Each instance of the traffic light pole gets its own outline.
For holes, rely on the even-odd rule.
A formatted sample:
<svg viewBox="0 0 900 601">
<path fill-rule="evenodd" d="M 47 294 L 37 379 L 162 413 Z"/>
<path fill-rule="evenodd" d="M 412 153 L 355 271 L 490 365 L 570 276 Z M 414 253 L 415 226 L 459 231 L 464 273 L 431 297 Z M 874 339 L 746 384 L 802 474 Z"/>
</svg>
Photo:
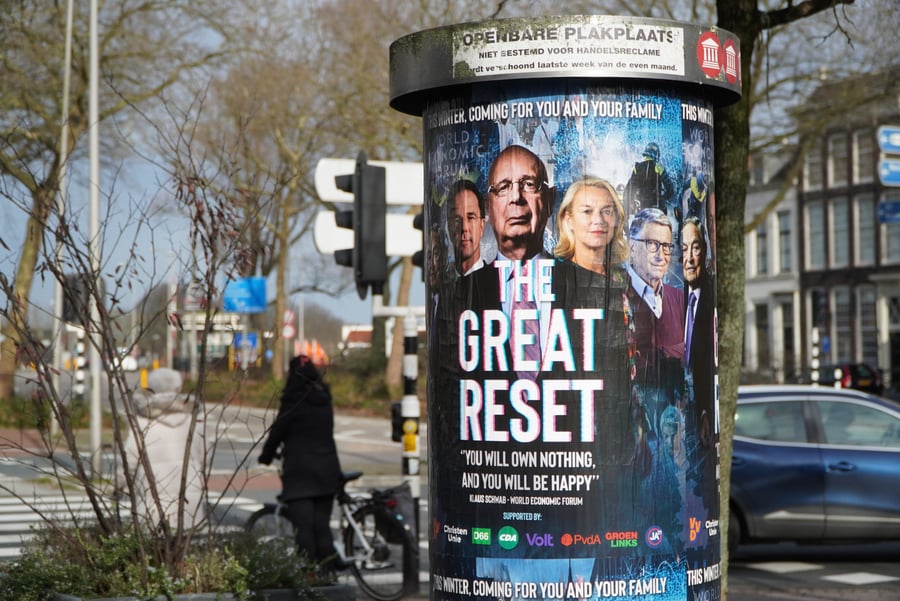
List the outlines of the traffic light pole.
<svg viewBox="0 0 900 601">
<path fill-rule="evenodd" d="M 404 481 L 409 483 L 413 499 L 416 520 L 415 529 L 417 540 L 419 531 L 419 511 L 421 492 L 420 459 L 419 440 L 420 403 L 417 394 L 418 362 L 418 317 L 425 316 L 425 306 L 393 307 L 384 305 L 382 295 L 373 293 L 373 316 L 382 317 L 402 317 L 404 329 L 404 353 L 403 364 L 404 394 L 400 406 L 403 451 L 402 456 L 402 472 Z M 418 578 L 419 562 L 417 548 L 416 552 L 403 558 L 403 570 L 404 592 L 408 594 L 418 593 Z"/>
</svg>

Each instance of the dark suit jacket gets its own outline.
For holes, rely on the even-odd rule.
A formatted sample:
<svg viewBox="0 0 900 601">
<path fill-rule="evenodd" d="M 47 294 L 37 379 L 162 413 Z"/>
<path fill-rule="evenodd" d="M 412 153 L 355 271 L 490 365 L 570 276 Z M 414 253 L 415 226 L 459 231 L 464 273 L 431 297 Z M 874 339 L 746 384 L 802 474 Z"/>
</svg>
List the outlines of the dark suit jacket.
<svg viewBox="0 0 900 601">
<path fill-rule="evenodd" d="M 714 281 L 704 272 L 700 282 L 700 295 L 693 325 L 692 344 L 688 369 L 693 379 L 695 418 L 699 423 L 704 413 L 711 429 L 714 415 L 716 360 L 716 333 L 715 314 L 716 302 Z"/>
</svg>

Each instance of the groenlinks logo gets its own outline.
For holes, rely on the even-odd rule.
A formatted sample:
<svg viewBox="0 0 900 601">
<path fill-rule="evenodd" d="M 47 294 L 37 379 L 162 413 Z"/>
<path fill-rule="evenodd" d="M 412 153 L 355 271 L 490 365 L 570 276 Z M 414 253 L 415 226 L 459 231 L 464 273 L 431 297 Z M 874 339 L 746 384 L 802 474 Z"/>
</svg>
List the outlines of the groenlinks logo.
<svg viewBox="0 0 900 601">
<path fill-rule="evenodd" d="M 491 545 L 491 530 L 488 528 L 472 528 L 472 543 L 476 545 Z"/>
<path fill-rule="evenodd" d="M 519 540 L 518 532 L 511 526 L 503 526 L 498 533 L 498 542 L 501 548 L 508 550 L 515 548 L 518 544 Z"/>
</svg>

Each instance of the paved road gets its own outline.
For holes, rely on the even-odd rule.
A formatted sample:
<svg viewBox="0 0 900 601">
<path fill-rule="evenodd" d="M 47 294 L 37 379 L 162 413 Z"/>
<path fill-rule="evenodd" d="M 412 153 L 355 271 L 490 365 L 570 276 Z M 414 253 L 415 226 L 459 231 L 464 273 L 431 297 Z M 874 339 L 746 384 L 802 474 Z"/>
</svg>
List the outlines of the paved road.
<svg viewBox="0 0 900 601">
<path fill-rule="evenodd" d="M 795 545 L 744 546 L 732 559 L 729 576 L 729 601 L 900 601 L 900 543 L 835 547 L 799 547 Z M 230 407 L 209 423 L 216 430 L 217 452 L 210 484 L 214 495 L 221 495 L 224 507 L 233 506 L 227 514 L 229 523 L 238 524 L 262 502 L 273 499 L 281 486 L 276 472 L 259 467 L 255 460 L 259 450 L 255 446 L 273 416 L 268 412 Z M 336 420 L 336 436 L 344 470 L 360 469 L 367 474 L 362 487 L 392 485 L 402 479 L 400 444 L 391 441 L 388 420 L 339 415 Z M 0 494 L 0 559 L 14 555 L 19 544 L 16 540 L 26 534 L 27 526 L 39 519 L 34 509 L 48 512 L 59 507 L 60 499 L 43 488 L 34 496 L 34 475 L 49 466 L 46 461 L 26 459 L 8 449 L 0 448 L 0 477 L 5 485 L 18 488 L 23 496 L 34 501 L 37 506 L 31 509 Z M 422 543 L 421 597 L 427 597 L 428 548 Z M 423 475 L 422 523 L 427 524 L 427 489 Z M 226 478 L 242 463 L 237 479 Z M 424 435 L 419 448 L 427 448 Z"/>
</svg>

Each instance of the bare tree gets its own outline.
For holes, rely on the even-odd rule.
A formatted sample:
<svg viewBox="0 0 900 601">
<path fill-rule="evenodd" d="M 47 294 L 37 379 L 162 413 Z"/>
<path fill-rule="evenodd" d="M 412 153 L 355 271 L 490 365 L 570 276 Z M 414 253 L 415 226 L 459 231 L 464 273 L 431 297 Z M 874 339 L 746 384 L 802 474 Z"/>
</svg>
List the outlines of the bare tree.
<svg viewBox="0 0 900 601">
<path fill-rule="evenodd" d="M 27 227 L 17 236 L 6 234 L 6 245 L 20 248 L 7 302 L 19 303 L 24 312 L 11 312 L 12 319 L 25 319 L 36 266 L 60 185 L 58 178 L 63 157 L 84 157 L 79 143 L 88 126 L 88 5 L 75 3 L 72 33 L 71 100 L 64 115 L 62 104 L 66 31 L 65 2 L 50 5 L 15 2 L 8 4 L 0 17 L 0 26 L 9 49 L 0 60 L 0 70 L 4 83 L 0 99 L 0 173 L 9 199 L 17 201 L 27 211 Z M 229 35 L 215 20 L 222 14 L 216 3 L 203 0 L 186 6 L 162 1 L 139 2 L 121 0 L 103 5 L 98 26 L 102 86 L 99 113 L 102 123 L 116 115 L 126 121 L 132 107 L 153 98 L 188 75 L 214 63 L 222 53 Z M 0 399 L 12 398 L 18 336 L 25 324 L 9 321 L 3 325 L 4 340 L 0 344 Z M 62 127 L 69 128 L 69 148 L 60 148 Z M 108 141 L 106 151 L 112 152 L 115 144 Z"/>
</svg>

